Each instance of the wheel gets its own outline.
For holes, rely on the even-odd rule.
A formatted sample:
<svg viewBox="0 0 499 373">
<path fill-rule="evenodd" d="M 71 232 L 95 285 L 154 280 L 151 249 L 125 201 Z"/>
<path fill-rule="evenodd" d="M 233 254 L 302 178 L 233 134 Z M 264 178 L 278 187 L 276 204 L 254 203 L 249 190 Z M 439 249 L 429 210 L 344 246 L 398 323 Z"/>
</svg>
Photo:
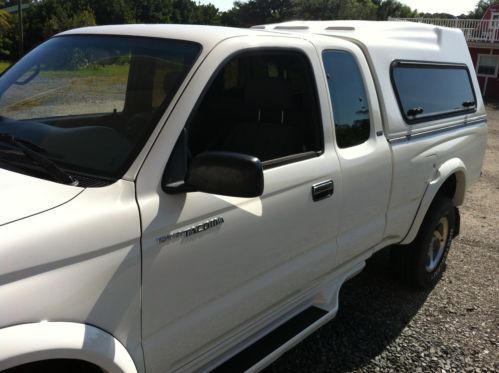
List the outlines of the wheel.
<svg viewBox="0 0 499 373">
<path fill-rule="evenodd" d="M 445 268 L 445 262 L 455 233 L 456 223 L 456 209 L 453 203 L 448 197 L 438 195 L 432 204 L 425 217 L 418 233 L 414 241 L 407 247 L 398 248 L 399 263 L 402 267 L 404 275 L 409 283 L 414 286 L 421 289 L 429 289 L 436 285 L 440 278 Z"/>
<path fill-rule="evenodd" d="M 103 373 L 103 370 L 92 363 L 80 360 L 66 359 L 52 359 L 48 360 L 45 360 L 28 363 L 16 367 L 3 370 L 2 373 L 74 373 Z"/>
</svg>

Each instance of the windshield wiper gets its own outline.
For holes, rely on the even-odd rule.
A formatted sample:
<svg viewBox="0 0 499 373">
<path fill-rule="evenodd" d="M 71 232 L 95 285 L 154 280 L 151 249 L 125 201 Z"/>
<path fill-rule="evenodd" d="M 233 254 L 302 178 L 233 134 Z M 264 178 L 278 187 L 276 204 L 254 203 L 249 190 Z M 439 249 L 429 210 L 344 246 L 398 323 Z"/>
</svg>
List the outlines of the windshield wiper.
<svg viewBox="0 0 499 373">
<path fill-rule="evenodd" d="M 17 138 L 9 134 L 0 133 L 0 142 L 6 143 L 18 149 L 29 159 L 45 169 L 46 172 L 55 180 L 62 183 L 75 186 L 78 185 L 78 181 L 59 167 L 52 161 L 45 156 L 41 154 L 44 150 L 37 145 L 25 140 Z"/>
</svg>

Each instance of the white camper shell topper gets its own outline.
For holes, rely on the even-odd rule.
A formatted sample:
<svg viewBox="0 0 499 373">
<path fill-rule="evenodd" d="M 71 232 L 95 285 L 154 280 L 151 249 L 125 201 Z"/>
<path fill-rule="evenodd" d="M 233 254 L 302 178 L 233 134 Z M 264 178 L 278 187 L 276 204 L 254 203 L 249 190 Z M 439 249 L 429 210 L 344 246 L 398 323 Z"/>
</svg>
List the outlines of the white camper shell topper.
<svg viewBox="0 0 499 373">
<path fill-rule="evenodd" d="M 411 23 L 342 21 L 295 21 L 246 29 L 185 25 L 133 25 L 90 27 L 60 33 L 29 53 L 0 77 L 0 305 L 0 359 L 0 369 L 11 372 L 46 371 L 124 372 L 259 371 L 333 317 L 338 309 L 338 293 L 343 283 L 362 270 L 368 257 L 390 245 L 399 274 L 411 287 L 430 288 L 439 281 L 452 240 L 460 231 L 459 205 L 464 202 L 465 192 L 480 176 L 487 135 L 485 108 L 463 34 L 458 30 Z"/>
</svg>

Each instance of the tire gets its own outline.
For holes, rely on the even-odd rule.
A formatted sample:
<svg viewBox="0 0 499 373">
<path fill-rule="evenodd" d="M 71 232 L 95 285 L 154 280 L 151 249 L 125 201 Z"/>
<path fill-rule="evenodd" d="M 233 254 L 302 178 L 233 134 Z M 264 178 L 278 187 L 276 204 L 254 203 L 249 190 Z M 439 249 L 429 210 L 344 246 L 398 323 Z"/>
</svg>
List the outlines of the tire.
<svg viewBox="0 0 499 373">
<path fill-rule="evenodd" d="M 2 371 L 2 373 L 103 373 L 103 370 L 92 363 L 80 360 L 64 359 L 51 359 L 49 360 L 45 360 L 33 362 L 7 369 Z"/>
<path fill-rule="evenodd" d="M 456 218 L 457 210 L 453 203 L 448 197 L 442 196 L 437 196 L 428 211 L 426 215 L 415 239 L 408 247 L 399 247 L 395 254 L 396 262 L 398 263 L 399 269 L 409 284 L 420 289 L 431 289 L 438 283 L 445 269 L 445 263 L 456 229 Z"/>
</svg>

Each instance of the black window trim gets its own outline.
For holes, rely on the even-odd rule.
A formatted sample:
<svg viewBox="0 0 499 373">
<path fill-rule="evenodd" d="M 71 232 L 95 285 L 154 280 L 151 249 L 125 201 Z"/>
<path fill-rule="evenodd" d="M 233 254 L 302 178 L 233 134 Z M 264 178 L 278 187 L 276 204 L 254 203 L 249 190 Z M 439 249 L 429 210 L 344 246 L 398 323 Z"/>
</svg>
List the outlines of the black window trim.
<svg viewBox="0 0 499 373">
<path fill-rule="evenodd" d="M 463 63 L 452 63 L 428 61 L 406 60 L 394 60 L 390 66 L 390 78 L 392 86 L 399 108 L 401 114 L 406 124 L 411 125 L 433 121 L 439 119 L 461 116 L 462 115 L 476 112 L 477 108 L 477 100 L 473 82 L 471 78 L 471 75 L 467 65 Z M 467 74 L 475 105 L 474 107 L 467 109 L 446 112 L 425 116 L 421 118 L 409 118 L 404 111 L 402 103 L 398 89 L 395 83 L 394 72 L 395 68 L 400 66 L 403 67 L 413 67 L 433 69 L 456 69 L 465 70 Z"/>
<path fill-rule="evenodd" d="M 325 152 L 323 151 L 320 152 L 316 151 L 307 151 L 305 152 L 293 154 L 286 156 L 265 161 L 262 162 L 262 166 L 264 171 L 268 169 L 274 168 L 280 166 L 292 163 L 296 163 L 313 158 L 317 158 Z"/>
<path fill-rule="evenodd" d="M 270 160 L 263 162 L 264 171 L 270 169 L 278 167 L 308 159 L 320 157 L 325 151 L 324 124 L 322 118 L 322 113 L 317 81 L 312 63 L 306 53 L 301 48 L 283 47 L 279 47 L 249 47 L 233 52 L 223 59 L 219 64 L 208 80 L 192 109 L 190 112 L 183 128 L 189 129 L 193 119 L 211 87 L 221 70 L 233 59 L 245 55 L 251 55 L 261 53 L 273 53 L 277 54 L 286 53 L 292 53 L 301 55 L 304 59 L 308 66 L 312 75 L 313 79 L 312 83 L 316 105 L 318 120 L 317 126 L 320 131 L 320 136 L 319 143 L 321 150 L 315 151 L 308 151 Z"/>
</svg>

